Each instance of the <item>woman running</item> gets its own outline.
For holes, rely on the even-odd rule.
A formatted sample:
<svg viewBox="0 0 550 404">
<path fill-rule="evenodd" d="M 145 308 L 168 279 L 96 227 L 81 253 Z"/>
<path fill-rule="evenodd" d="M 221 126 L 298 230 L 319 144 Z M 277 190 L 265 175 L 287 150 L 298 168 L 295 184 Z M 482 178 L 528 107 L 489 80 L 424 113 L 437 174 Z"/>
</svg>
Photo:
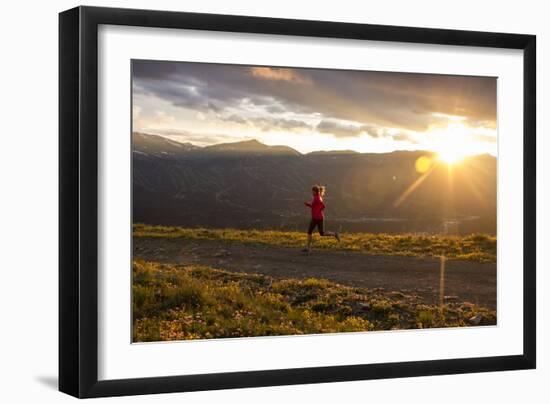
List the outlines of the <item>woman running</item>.
<svg viewBox="0 0 550 404">
<path fill-rule="evenodd" d="M 302 251 L 310 253 L 312 241 L 312 234 L 317 226 L 318 231 L 321 236 L 326 236 L 335 237 L 339 243 L 340 241 L 340 236 L 338 232 L 327 232 L 324 228 L 324 215 L 323 210 L 326 208 L 322 198 L 325 193 L 325 187 L 320 185 L 314 185 L 312 188 L 313 200 L 310 202 L 304 202 L 305 206 L 311 207 L 311 220 L 308 229 L 307 247 Z"/>
</svg>

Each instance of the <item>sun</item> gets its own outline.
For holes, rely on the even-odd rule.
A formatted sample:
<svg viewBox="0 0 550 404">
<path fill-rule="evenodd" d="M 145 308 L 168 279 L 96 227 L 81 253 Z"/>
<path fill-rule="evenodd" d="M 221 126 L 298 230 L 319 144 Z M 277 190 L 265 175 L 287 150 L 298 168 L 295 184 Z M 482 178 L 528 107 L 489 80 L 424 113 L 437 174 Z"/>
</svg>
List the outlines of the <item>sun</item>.
<svg viewBox="0 0 550 404">
<path fill-rule="evenodd" d="M 458 163 L 467 157 L 476 153 L 475 145 L 471 140 L 468 128 L 461 124 L 452 124 L 438 133 L 439 140 L 436 144 L 434 150 L 437 154 L 437 159 L 451 165 L 453 165 Z"/>
<path fill-rule="evenodd" d="M 445 150 L 441 150 L 437 152 L 437 156 L 438 160 L 442 161 L 448 164 L 452 165 L 457 163 L 464 159 L 468 154 L 463 153 L 461 150 L 453 149 L 449 149 Z"/>
</svg>

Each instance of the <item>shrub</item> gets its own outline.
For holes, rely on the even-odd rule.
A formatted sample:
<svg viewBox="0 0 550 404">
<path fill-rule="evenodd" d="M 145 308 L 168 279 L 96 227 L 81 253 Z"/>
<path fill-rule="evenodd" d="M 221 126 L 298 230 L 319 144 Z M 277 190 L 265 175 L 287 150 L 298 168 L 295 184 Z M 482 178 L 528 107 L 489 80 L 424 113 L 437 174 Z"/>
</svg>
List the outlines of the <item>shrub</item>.
<svg viewBox="0 0 550 404">
<path fill-rule="evenodd" d="M 417 297 L 399 293 L 348 287 L 325 280 L 311 279 L 304 280 L 292 279 L 274 280 L 267 276 L 228 272 L 202 266 L 187 266 L 155 263 L 136 260 L 133 265 L 133 340 L 137 342 L 207 338 L 216 338 L 306 334 L 384 330 L 400 328 L 467 326 L 472 313 L 483 314 L 483 325 L 496 323 L 496 312 L 470 304 L 449 303 L 441 311 L 438 307 L 426 304 L 417 304 Z"/>
</svg>

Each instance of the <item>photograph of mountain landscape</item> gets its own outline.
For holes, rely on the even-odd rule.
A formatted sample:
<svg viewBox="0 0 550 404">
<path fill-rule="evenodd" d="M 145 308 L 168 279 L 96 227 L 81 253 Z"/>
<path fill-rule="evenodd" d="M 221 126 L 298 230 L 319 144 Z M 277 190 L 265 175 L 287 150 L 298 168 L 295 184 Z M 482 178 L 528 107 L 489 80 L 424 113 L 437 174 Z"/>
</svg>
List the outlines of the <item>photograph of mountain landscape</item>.
<svg viewBox="0 0 550 404">
<path fill-rule="evenodd" d="M 497 324 L 497 237 L 497 79 L 493 77 L 221 64 L 172 61 L 132 60 L 132 194 L 133 230 L 132 301 L 132 342 L 144 342 L 455 327 L 492 326 Z"/>
</svg>

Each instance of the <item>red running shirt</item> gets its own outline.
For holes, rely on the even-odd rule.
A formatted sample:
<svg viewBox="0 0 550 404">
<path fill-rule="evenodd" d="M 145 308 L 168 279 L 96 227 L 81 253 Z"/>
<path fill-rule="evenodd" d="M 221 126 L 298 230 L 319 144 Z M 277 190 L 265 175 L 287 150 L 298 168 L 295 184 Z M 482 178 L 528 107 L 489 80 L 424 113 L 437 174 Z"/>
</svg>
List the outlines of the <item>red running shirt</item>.
<svg viewBox="0 0 550 404">
<path fill-rule="evenodd" d="M 325 205 L 323 201 L 320 196 L 321 195 L 315 195 L 311 203 L 306 203 L 306 206 L 309 206 L 311 209 L 312 219 L 319 220 L 323 220 L 324 218 L 323 210 L 325 209 Z"/>
</svg>

